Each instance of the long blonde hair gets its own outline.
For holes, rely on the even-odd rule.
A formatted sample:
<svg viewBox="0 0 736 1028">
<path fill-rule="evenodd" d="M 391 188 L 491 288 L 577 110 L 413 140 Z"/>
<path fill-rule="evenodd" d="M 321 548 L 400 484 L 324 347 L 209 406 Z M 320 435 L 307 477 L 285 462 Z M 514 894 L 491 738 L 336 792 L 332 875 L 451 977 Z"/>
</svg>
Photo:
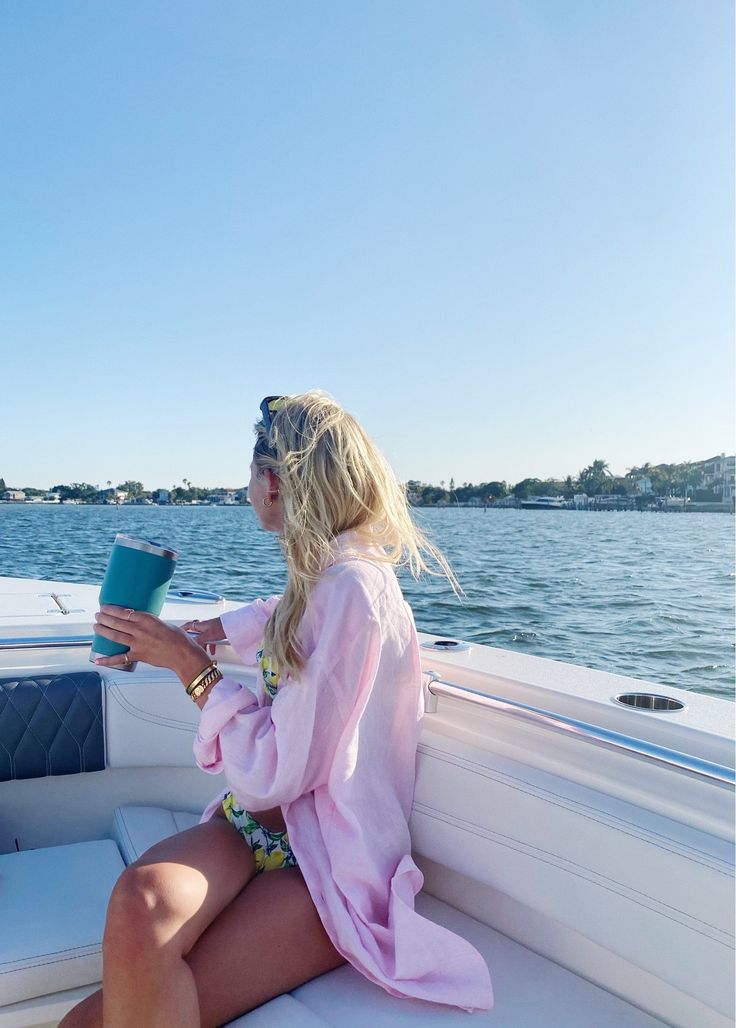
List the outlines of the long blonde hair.
<svg viewBox="0 0 736 1028">
<path fill-rule="evenodd" d="M 408 567 L 415 580 L 422 572 L 447 577 L 459 597 L 463 592 L 445 556 L 426 537 L 411 517 L 405 487 L 401 486 L 389 464 L 352 415 L 343 409 L 323 390 L 315 390 L 286 398 L 267 429 L 262 419 L 255 426 L 257 437 L 253 457 L 259 476 L 269 467 L 279 478 L 283 512 L 283 534 L 279 538 L 289 574 L 284 595 L 265 626 L 264 643 L 280 671 L 296 674 L 304 667 L 304 657 L 298 645 L 297 633 L 310 592 L 328 562 L 334 537 L 353 528 L 379 548 L 374 559 Z M 424 561 L 422 550 L 440 566 L 436 571 Z"/>
</svg>

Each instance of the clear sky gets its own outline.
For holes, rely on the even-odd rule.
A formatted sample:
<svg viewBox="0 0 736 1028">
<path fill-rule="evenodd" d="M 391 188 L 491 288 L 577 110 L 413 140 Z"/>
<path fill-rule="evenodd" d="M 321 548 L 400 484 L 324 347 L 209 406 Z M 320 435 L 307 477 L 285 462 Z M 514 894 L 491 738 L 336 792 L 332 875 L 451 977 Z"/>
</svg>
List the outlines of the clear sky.
<svg viewBox="0 0 736 1028">
<path fill-rule="evenodd" d="M 14 487 L 140 479 L 147 489 L 181 483 L 236 486 L 246 483 L 258 403 L 264 395 L 324 388 L 360 420 L 404 479 L 472 481 L 574 475 L 598 457 L 620 475 L 634 464 L 702 459 L 734 448 L 734 29 L 732 0 L 281 0 L 274 4 L 245 0 L 3 0 L 0 11 L 0 476 Z"/>
</svg>

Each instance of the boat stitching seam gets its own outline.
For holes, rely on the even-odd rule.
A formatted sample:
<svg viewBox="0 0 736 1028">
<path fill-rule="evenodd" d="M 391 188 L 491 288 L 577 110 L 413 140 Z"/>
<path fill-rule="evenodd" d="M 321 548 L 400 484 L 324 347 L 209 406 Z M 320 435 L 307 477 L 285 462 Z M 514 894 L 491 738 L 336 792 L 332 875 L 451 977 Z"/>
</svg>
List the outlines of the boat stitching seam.
<svg viewBox="0 0 736 1028">
<path fill-rule="evenodd" d="M 181 731 L 186 731 L 192 734 L 196 734 L 196 725 L 187 722 L 177 721 L 167 718 L 162 715 L 154 715 L 133 705 L 122 696 L 120 688 L 114 684 L 109 684 L 107 692 L 126 712 L 139 719 L 155 724 L 162 725 Z"/>
<path fill-rule="evenodd" d="M 90 943 L 83 946 L 63 949 L 46 955 L 47 956 L 66 953 L 70 955 L 62 956 L 55 960 L 46 960 L 34 962 L 24 967 L 12 966 L 5 969 L 0 969 L 0 975 L 18 973 L 31 970 L 45 965 L 68 961 L 82 957 L 94 956 L 102 951 L 102 945 L 100 941 L 96 943 Z M 13 962 L 15 965 L 23 963 L 23 960 Z M 25 960 L 33 960 L 33 958 L 25 958 Z M 90 952 L 79 952 L 86 950 Z M 78 952 L 74 952 L 75 948 Z"/>
<path fill-rule="evenodd" d="M 732 949 L 731 943 L 715 938 L 709 933 L 698 929 L 695 925 L 700 924 L 723 936 L 728 940 L 733 940 L 733 935 L 720 928 L 668 904 L 650 895 L 634 889 L 618 881 L 559 855 L 531 845 L 513 837 L 487 829 L 433 808 L 420 809 L 415 805 L 418 813 L 434 818 L 444 823 L 452 823 L 466 831 L 534 858 L 623 897 L 643 907 L 648 906 L 634 897 L 639 896 L 651 903 L 650 909 L 668 919 Z M 695 923 L 688 924 L 666 913 L 667 909 Z M 579 872 L 586 871 L 590 878 Z M 656 907 L 665 908 L 656 911 Z M 572 870 L 579 867 L 580 871 Z"/>
<path fill-rule="evenodd" d="M 540 786 L 533 786 L 519 778 L 500 771 L 493 771 L 480 763 L 464 758 L 451 757 L 442 751 L 434 749 L 421 743 L 418 748 L 429 756 L 466 768 L 495 781 L 499 784 L 536 798 L 607 828 L 612 828 L 630 837 L 698 865 L 729 879 L 733 876 L 729 865 L 716 857 L 708 857 L 684 843 L 678 842 L 652 830 L 641 828 L 613 814 L 607 815 L 608 820 L 602 820 L 593 815 L 592 808 L 577 800 L 569 800 L 565 803 L 561 803 L 555 793 Z M 664 845 L 663 842 L 669 842 L 670 846 Z M 521 785 L 512 785 L 515 781 Z"/>
</svg>

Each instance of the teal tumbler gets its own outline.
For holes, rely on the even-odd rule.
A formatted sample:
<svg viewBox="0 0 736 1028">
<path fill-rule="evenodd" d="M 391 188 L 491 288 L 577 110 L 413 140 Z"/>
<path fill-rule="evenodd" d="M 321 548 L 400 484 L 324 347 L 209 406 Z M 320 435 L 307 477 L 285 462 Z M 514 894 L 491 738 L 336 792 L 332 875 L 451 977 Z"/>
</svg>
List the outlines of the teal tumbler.
<svg viewBox="0 0 736 1028">
<path fill-rule="evenodd" d="M 159 615 L 162 609 L 175 568 L 177 553 L 157 542 L 143 540 L 121 533 L 117 533 L 99 597 L 100 605 L 111 604 Z M 94 661 L 97 656 L 112 656 L 128 652 L 130 647 L 112 641 L 96 633 L 89 661 Z M 135 660 L 119 670 L 133 671 L 138 664 Z"/>
</svg>

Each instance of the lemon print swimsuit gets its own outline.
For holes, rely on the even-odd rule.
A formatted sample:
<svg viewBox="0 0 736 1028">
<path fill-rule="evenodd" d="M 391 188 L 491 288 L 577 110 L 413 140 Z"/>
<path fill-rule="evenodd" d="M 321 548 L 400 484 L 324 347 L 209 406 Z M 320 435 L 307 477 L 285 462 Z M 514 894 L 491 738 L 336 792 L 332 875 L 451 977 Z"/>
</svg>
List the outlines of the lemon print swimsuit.
<svg viewBox="0 0 736 1028">
<path fill-rule="evenodd" d="M 222 806 L 227 819 L 234 825 L 253 851 L 256 865 L 256 874 L 279 868 L 297 866 L 296 858 L 290 846 L 286 832 L 270 832 L 238 804 L 232 793 L 228 791 L 224 797 Z M 255 656 L 261 669 L 264 690 L 272 700 L 276 695 L 280 679 L 275 661 L 261 648 Z"/>
</svg>

